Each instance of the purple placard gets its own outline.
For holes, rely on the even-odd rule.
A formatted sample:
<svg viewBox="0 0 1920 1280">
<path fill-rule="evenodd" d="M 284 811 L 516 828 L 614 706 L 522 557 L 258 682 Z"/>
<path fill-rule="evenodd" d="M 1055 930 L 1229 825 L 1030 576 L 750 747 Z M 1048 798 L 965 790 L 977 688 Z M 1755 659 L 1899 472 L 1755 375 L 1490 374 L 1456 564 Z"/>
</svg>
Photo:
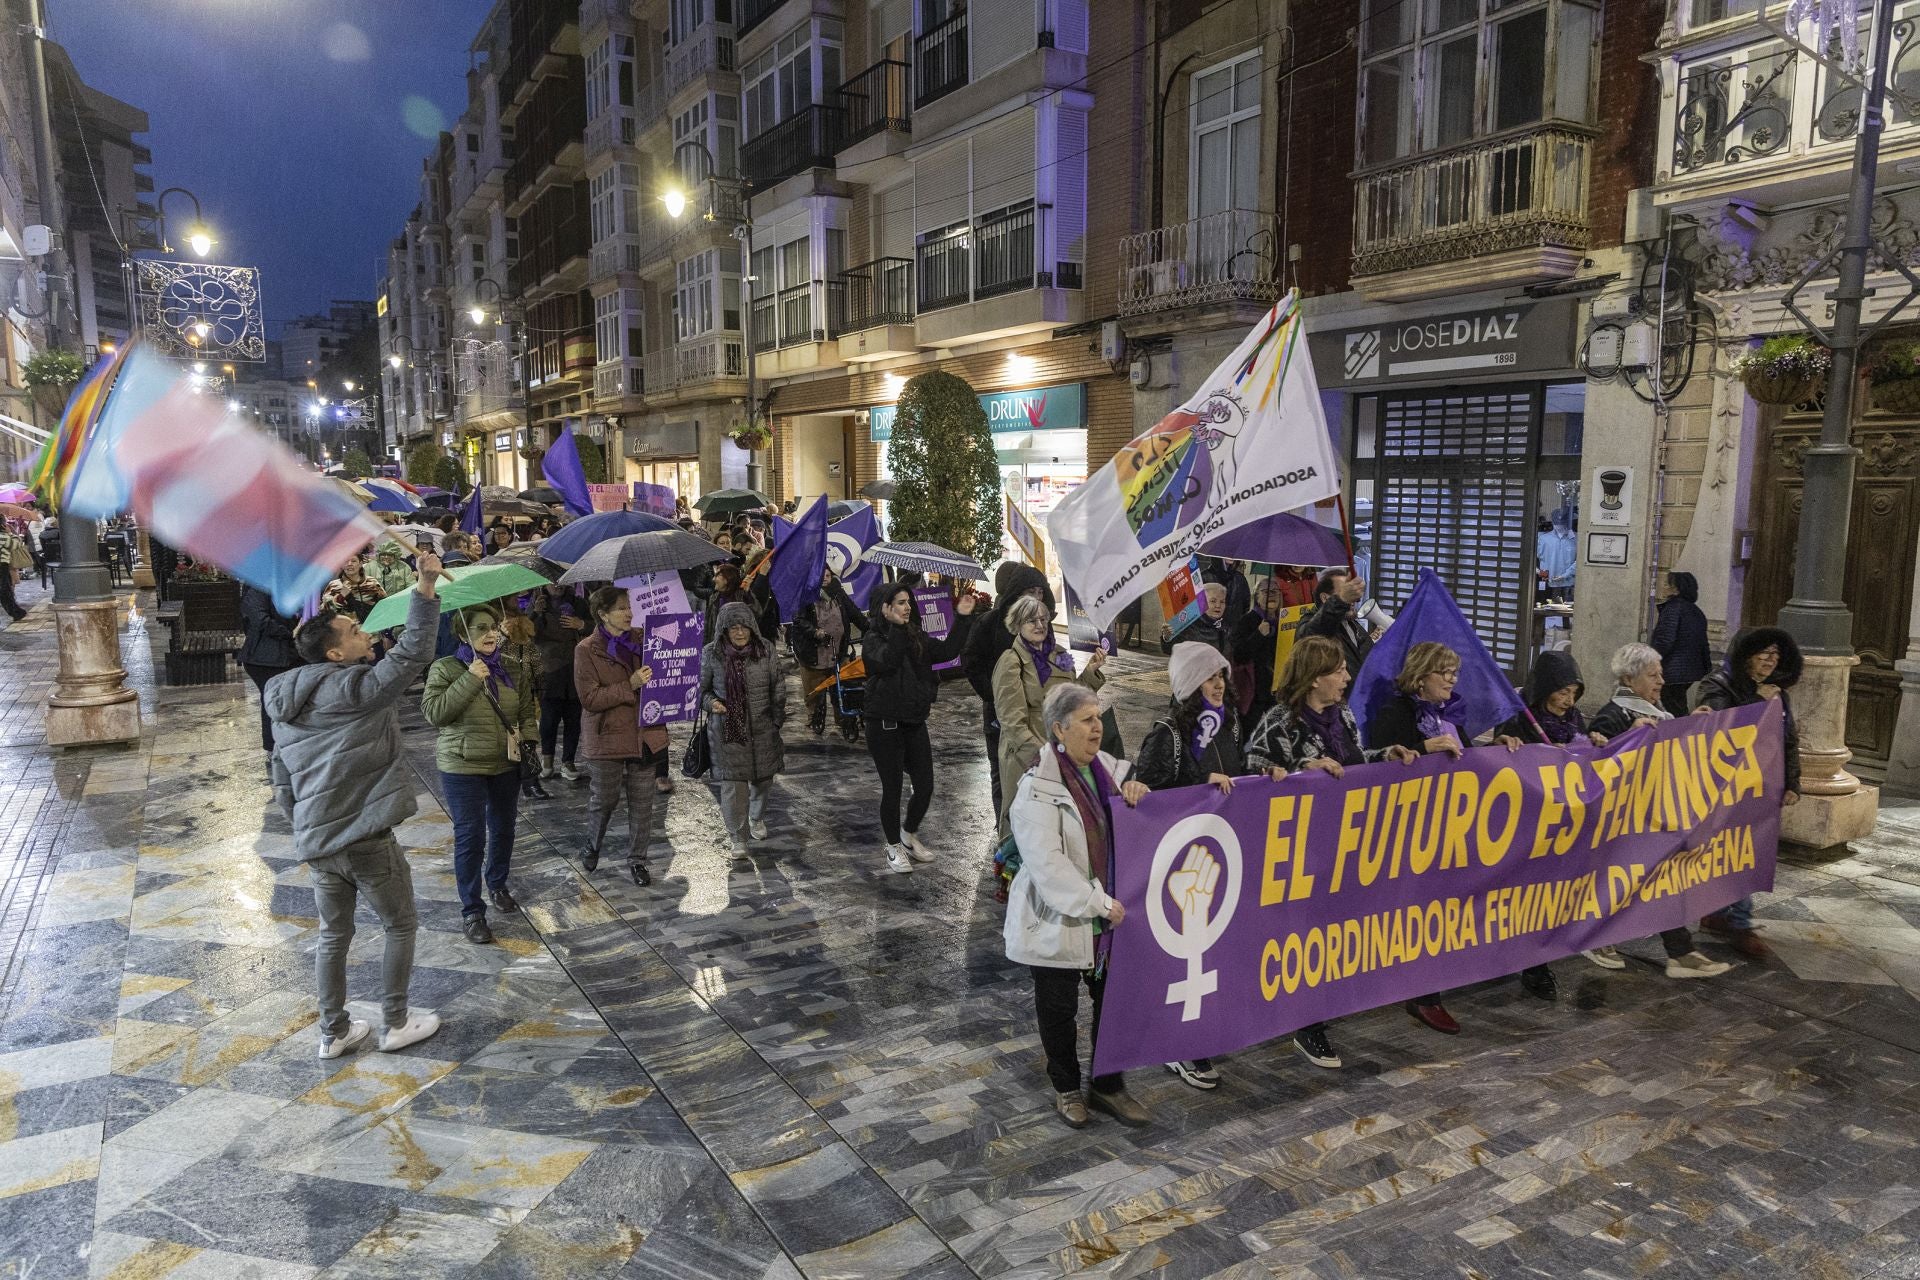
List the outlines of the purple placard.
<svg viewBox="0 0 1920 1280">
<path fill-rule="evenodd" d="M 1317 771 L 1237 783 L 1230 797 L 1202 785 L 1150 795 L 1134 810 L 1114 802 L 1115 892 L 1126 918 L 1114 931 L 1096 1068 L 1101 1073 L 1175 1060 L 1224 1055 L 1313 1023 L 1504 975 L 1591 948 L 1639 939 L 1692 921 L 1773 883 L 1784 783 L 1782 718 L 1775 704 L 1763 703 L 1629 731 L 1604 748 L 1478 747 L 1456 763 L 1443 756 L 1349 768 L 1340 780 Z"/>
<path fill-rule="evenodd" d="M 646 482 L 632 482 L 633 509 L 671 520 L 676 516 L 676 496 L 672 487 Z"/>
<path fill-rule="evenodd" d="M 1097 628 L 1069 584 L 1065 589 L 1069 646 L 1075 652 L 1112 654 L 1118 649 L 1115 631 L 1102 631 Z"/>
<path fill-rule="evenodd" d="M 697 720 L 704 622 L 698 613 L 657 613 L 647 620 L 642 640 L 643 663 L 651 668 L 651 679 L 641 688 L 640 719 L 643 726 Z"/>
<path fill-rule="evenodd" d="M 912 597 L 923 630 L 930 639 L 943 640 L 955 627 L 957 612 L 953 599 L 943 587 L 914 587 Z M 948 662 L 936 665 L 933 670 L 940 671 L 957 668 L 962 661 L 959 657 Z"/>
</svg>

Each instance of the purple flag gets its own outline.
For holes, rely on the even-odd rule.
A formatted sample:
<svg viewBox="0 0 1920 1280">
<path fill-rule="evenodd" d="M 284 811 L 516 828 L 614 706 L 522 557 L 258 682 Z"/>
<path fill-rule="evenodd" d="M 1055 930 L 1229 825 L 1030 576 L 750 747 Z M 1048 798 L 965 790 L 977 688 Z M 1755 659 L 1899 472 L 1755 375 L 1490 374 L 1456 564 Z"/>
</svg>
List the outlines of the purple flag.
<svg viewBox="0 0 1920 1280">
<path fill-rule="evenodd" d="M 774 545 L 766 577 L 778 605 L 780 622 L 790 623 L 805 604 L 817 596 L 827 563 L 826 500 L 822 495 L 792 524 L 782 521 L 776 524 Z"/>
<path fill-rule="evenodd" d="M 871 594 L 883 578 L 882 566 L 860 560 L 864 551 L 880 541 L 878 521 L 871 507 L 863 507 L 829 526 L 827 533 L 827 564 L 836 574 L 855 605 L 863 610 L 868 609 Z"/>
<path fill-rule="evenodd" d="M 1428 641 L 1440 642 L 1460 655 L 1460 669 L 1455 691 L 1456 704 L 1447 716 L 1469 740 L 1521 711 L 1523 703 L 1504 670 L 1495 662 L 1436 574 L 1430 569 L 1421 569 L 1417 585 L 1389 629 L 1367 656 L 1355 678 L 1348 698 L 1363 732 L 1374 714 L 1397 694 L 1393 681 L 1413 645 Z"/>
<path fill-rule="evenodd" d="M 478 536 L 482 534 L 484 522 L 481 486 L 477 483 L 473 486 L 468 500 L 463 507 L 459 526 L 463 531 Z"/>
<path fill-rule="evenodd" d="M 1475 748 L 1458 761 L 1431 754 L 1412 764 L 1349 766 L 1339 780 L 1317 771 L 1238 781 L 1229 797 L 1206 785 L 1149 794 L 1134 809 L 1113 801 L 1112 895 L 1125 905 L 1124 921 L 1114 930 L 1095 1069 L 1102 1073 L 1171 1061 L 1224 1055 L 1313 1023 L 1499 977 L 1584 950 L 1646 937 L 1773 886 L 1784 781 L 1784 720 L 1776 704 L 1758 703 L 1706 716 L 1686 717 L 1623 733 L 1601 750 L 1579 741 L 1567 747 Z M 1023 871 L 1010 892 L 1030 893 Z"/>
<path fill-rule="evenodd" d="M 576 518 L 592 514 L 593 509 L 584 472 L 572 431 L 572 419 L 564 420 L 560 436 L 543 455 L 541 467 L 543 477 L 552 488 L 560 493 L 567 511 Z"/>
</svg>

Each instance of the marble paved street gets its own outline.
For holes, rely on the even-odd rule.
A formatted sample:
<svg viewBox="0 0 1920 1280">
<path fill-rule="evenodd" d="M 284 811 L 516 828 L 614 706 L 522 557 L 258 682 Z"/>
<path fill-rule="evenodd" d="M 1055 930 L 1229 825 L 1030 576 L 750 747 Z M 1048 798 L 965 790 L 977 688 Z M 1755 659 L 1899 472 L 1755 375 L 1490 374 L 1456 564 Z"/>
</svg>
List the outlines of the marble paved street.
<svg viewBox="0 0 1920 1280">
<path fill-rule="evenodd" d="M 423 911 L 413 1002 L 445 1018 L 441 1034 L 402 1053 L 315 1059 L 312 896 L 266 784 L 251 685 L 155 690 L 149 639 L 137 611 L 123 638 L 149 728 L 138 748 L 49 754 L 37 718 L 54 662 L 50 617 L 36 586 L 28 620 L 0 628 L 0 1278 L 697 1277 L 1547 1277 L 1920 1277 L 1920 806 L 1889 806 L 1876 836 L 1839 861 L 1787 860 L 1758 909 L 1776 956 L 1710 982 L 1670 982 L 1645 944 L 1618 974 L 1564 960 L 1557 1004 L 1497 982 L 1449 997 L 1464 1034 L 1442 1038 L 1390 1008 L 1333 1027 L 1345 1070 L 1314 1069 L 1284 1041 L 1223 1060 L 1224 1086 L 1204 1095 L 1157 1071 L 1130 1077 L 1154 1123 L 1066 1130 L 1051 1111 L 1025 974 L 1004 962 L 985 854 L 991 824 L 975 699 L 950 684 L 934 724 L 940 790 L 927 833 L 944 857 L 908 877 L 884 872 L 865 748 L 799 734 L 774 800 L 773 837 L 745 867 L 732 864 L 710 791 L 683 780 L 660 816 L 651 888 L 635 888 L 612 857 L 591 877 L 578 871 L 585 784 L 523 806 L 513 881 L 525 918 L 494 920 L 496 947 L 462 939 L 429 728 L 411 713 L 407 737 L 423 810 L 403 831 Z M 1134 744 L 1166 695 L 1156 661 L 1126 654 L 1109 688 Z M 349 985 L 373 995 L 379 930 L 364 912 Z"/>
</svg>

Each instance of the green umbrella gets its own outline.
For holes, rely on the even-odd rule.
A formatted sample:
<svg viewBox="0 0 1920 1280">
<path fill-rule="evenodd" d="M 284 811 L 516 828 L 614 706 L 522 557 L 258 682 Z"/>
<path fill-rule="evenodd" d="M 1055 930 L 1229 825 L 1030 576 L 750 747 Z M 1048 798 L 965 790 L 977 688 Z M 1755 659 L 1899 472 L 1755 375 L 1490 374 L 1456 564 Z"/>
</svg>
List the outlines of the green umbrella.
<svg viewBox="0 0 1920 1280">
<path fill-rule="evenodd" d="M 535 571 L 522 565 L 502 563 L 485 563 L 450 568 L 438 584 L 439 611 L 443 613 L 533 591 L 547 584 L 548 580 Z M 374 632 L 404 625 L 413 588 L 386 597 L 377 603 L 362 625 L 365 631 Z"/>
</svg>

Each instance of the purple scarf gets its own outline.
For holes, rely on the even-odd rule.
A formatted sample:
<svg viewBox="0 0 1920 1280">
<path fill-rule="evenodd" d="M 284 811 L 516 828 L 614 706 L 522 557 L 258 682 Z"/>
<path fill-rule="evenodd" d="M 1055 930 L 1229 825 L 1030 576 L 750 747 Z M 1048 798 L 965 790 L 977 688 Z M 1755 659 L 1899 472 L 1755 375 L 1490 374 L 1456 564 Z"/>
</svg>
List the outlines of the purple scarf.
<svg viewBox="0 0 1920 1280">
<path fill-rule="evenodd" d="M 1050 638 L 1038 647 L 1021 638 L 1019 642 L 1026 650 L 1034 663 L 1038 682 L 1044 687 L 1054 674 L 1072 674 L 1072 659 L 1063 651 L 1058 649 Z"/>
<path fill-rule="evenodd" d="M 1585 734 L 1586 730 L 1583 717 L 1576 706 L 1563 715 L 1554 715 L 1545 710 L 1543 705 L 1532 709 L 1539 726 L 1544 732 L 1549 743 L 1556 745 L 1564 745 Z"/>
<path fill-rule="evenodd" d="M 1296 708 L 1296 715 L 1319 737 L 1327 756 L 1343 766 L 1361 763 L 1360 754 L 1355 748 L 1344 719 L 1342 704 L 1336 702 L 1317 711 L 1312 709 L 1304 699 Z"/>
<path fill-rule="evenodd" d="M 510 688 L 514 687 L 506 666 L 504 655 L 500 647 L 489 653 L 480 655 L 468 644 L 462 644 L 455 650 L 455 656 L 464 664 L 470 664 L 476 656 L 480 657 L 489 672 L 486 683 L 489 691 L 497 696 L 498 690 L 502 685 Z"/>
<path fill-rule="evenodd" d="M 1064 785 L 1073 800 L 1086 836 L 1089 859 L 1089 874 L 1110 891 L 1111 826 L 1107 801 L 1119 791 L 1110 774 L 1097 756 L 1090 766 L 1094 781 L 1091 787 L 1063 746 L 1053 744 Z M 1111 945 L 1111 934 L 1102 919 L 1096 919 L 1096 971 L 1103 968 Z"/>
<path fill-rule="evenodd" d="M 631 670 L 636 668 L 641 664 L 643 653 L 641 645 L 629 637 L 631 633 L 613 634 L 602 623 L 596 629 L 602 638 L 609 655 L 617 662 Z"/>
<path fill-rule="evenodd" d="M 1460 701 L 1457 695 L 1444 704 L 1435 704 L 1415 695 L 1412 699 L 1414 705 L 1416 726 L 1424 739 L 1450 734 L 1464 747 L 1469 745 L 1458 725 L 1447 717 L 1458 712 Z"/>
<path fill-rule="evenodd" d="M 749 697 L 746 679 L 746 663 L 754 646 L 739 647 L 724 639 L 720 642 L 723 653 L 723 674 L 727 712 L 723 717 L 723 740 L 728 744 L 742 745 L 748 742 Z"/>
<path fill-rule="evenodd" d="M 1203 761 L 1206 751 L 1225 724 L 1225 706 L 1208 701 L 1203 695 L 1201 700 L 1202 704 L 1190 742 L 1191 753 L 1196 761 Z"/>
</svg>

